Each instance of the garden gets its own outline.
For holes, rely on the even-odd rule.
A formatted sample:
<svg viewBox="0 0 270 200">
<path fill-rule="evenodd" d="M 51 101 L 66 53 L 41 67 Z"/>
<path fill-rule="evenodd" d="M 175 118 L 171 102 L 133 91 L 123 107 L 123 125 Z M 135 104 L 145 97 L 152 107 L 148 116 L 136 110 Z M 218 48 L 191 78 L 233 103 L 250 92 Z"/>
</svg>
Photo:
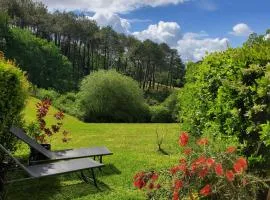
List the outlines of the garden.
<svg viewBox="0 0 270 200">
<path fill-rule="evenodd" d="M 118 200 L 135 199 L 163 200 L 167 199 L 178 200 L 216 199 L 229 200 L 270 200 L 270 40 L 263 35 L 251 34 L 246 42 L 240 47 L 208 54 L 202 61 L 183 63 L 176 51 L 165 44 L 160 44 L 147 40 L 143 42 L 129 36 L 124 36 L 115 32 L 108 27 L 100 29 L 90 21 L 65 12 L 50 13 L 42 5 L 29 0 L 24 3 L 42 13 L 48 20 L 39 22 L 45 26 L 37 27 L 32 18 L 41 19 L 34 13 L 21 15 L 16 9 L 27 9 L 20 4 L 8 4 L 6 0 L 0 0 L 4 12 L 0 14 L 0 112 L 0 200 L 20 200 L 37 199 L 41 200 L 88 199 L 114 199 Z M 69 32 L 69 28 L 74 26 L 84 32 L 91 40 L 86 37 L 78 38 L 77 31 Z M 54 29 L 50 29 L 47 23 L 55 25 Z"/>
</svg>

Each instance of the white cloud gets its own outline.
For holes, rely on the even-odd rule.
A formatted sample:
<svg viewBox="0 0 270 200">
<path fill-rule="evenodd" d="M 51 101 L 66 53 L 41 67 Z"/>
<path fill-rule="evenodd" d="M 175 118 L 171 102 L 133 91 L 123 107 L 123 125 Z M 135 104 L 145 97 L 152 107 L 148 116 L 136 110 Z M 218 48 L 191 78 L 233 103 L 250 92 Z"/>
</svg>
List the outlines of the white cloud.
<svg viewBox="0 0 270 200">
<path fill-rule="evenodd" d="M 134 32 L 133 35 L 139 39 L 143 41 L 147 39 L 149 39 L 153 41 L 158 43 L 162 43 L 164 42 L 170 45 L 170 46 L 174 46 L 176 43 L 181 37 L 181 29 L 179 25 L 175 22 L 166 22 L 160 21 L 158 24 L 150 25 L 147 29 L 140 32 Z"/>
<path fill-rule="evenodd" d="M 253 32 L 252 30 L 247 24 L 243 23 L 238 23 L 240 24 L 236 24 L 233 28 L 233 31 L 229 33 L 236 36 L 248 36 Z"/>
<path fill-rule="evenodd" d="M 50 10 L 55 9 L 73 10 L 78 9 L 94 12 L 101 12 L 120 13 L 124 13 L 144 7 L 148 6 L 153 7 L 163 6 L 166 5 L 173 4 L 175 5 L 184 2 L 188 0 L 65 0 L 63 3 L 63 0 L 40 0 L 46 5 L 47 5 Z"/>
<path fill-rule="evenodd" d="M 212 38 L 204 31 L 197 33 L 190 32 L 186 33 L 182 36 L 180 27 L 177 23 L 173 22 L 164 22 L 162 21 L 157 24 L 151 25 L 145 30 L 138 32 L 133 33 L 134 36 L 141 40 L 149 39 L 154 41 L 160 43 L 164 42 L 168 44 L 173 48 L 177 49 L 181 57 L 184 62 L 191 61 L 198 61 L 202 59 L 206 54 L 206 52 L 210 52 L 209 53 L 217 51 L 221 51 L 226 49 L 229 42 L 227 38 Z"/>
<path fill-rule="evenodd" d="M 99 26 L 103 27 L 110 26 L 116 31 L 120 33 L 124 33 L 127 34 L 129 33 L 130 25 L 129 21 L 126 19 L 121 18 L 120 16 L 114 13 L 104 12 L 98 12 L 92 17 L 88 17 L 89 19 L 94 20 L 96 21 Z"/>
<path fill-rule="evenodd" d="M 196 34 L 198 33 L 186 33 L 183 37 L 182 39 L 177 42 L 177 46 L 176 48 L 181 56 L 181 57 L 184 62 L 191 61 L 196 61 L 194 62 L 201 60 L 206 54 L 206 52 L 211 53 L 217 51 L 222 51 L 227 49 L 228 42 L 229 42 L 227 38 L 221 38 L 223 39 L 217 38 L 213 38 L 207 37 L 206 33 L 200 34 L 202 33 Z"/>
</svg>

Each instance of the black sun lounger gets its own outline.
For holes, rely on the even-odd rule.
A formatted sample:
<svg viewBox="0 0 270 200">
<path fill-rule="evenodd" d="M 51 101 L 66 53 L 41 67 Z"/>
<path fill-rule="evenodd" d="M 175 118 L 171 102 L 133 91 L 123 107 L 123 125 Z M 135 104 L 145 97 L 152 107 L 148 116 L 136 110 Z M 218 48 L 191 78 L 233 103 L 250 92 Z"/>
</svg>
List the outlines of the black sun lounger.
<svg viewBox="0 0 270 200">
<path fill-rule="evenodd" d="M 72 149 L 57 151 L 50 151 L 45 148 L 30 137 L 24 133 L 22 129 L 14 127 L 13 126 L 10 130 L 11 134 L 12 133 L 17 137 L 26 143 L 32 148 L 33 148 L 46 157 L 51 160 L 60 160 L 77 158 L 94 157 L 94 160 L 96 156 L 100 158 L 99 160 L 101 164 L 102 162 L 102 156 L 108 155 L 112 155 L 112 151 L 111 153 L 106 147 L 96 147 L 86 148 Z"/>
<path fill-rule="evenodd" d="M 0 144 L 0 150 L 1 150 L 15 161 L 16 164 L 21 168 L 30 176 L 29 178 L 19 179 L 11 181 L 6 182 L 11 183 L 21 181 L 32 179 L 36 179 L 44 177 L 60 175 L 63 174 L 80 171 L 81 173 L 81 178 L 87 183 L 89 178 L 84 175 L 83 170 L 90 170 L 92 174 L 92 179 L 96 187 L 97 187 L 96 179 L 95 177 L 94 170 L 92 169 L 102 167 L 105 165 L 88 158 L 84 158 L 65 160 L 42 164 L 38 164 L 33 166 L 26 166 L 24 165 L 18 160 L 7 150 Z"/>
</svg>

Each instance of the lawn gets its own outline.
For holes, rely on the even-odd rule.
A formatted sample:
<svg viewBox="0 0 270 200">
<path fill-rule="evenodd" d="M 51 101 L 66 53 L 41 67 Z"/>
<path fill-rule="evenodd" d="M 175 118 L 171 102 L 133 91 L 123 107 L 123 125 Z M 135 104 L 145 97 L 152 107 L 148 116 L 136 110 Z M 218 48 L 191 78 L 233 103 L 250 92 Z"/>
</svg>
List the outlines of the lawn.
<svg viewBox="0 0 270 200">
<path fill-rule="evenodd" d="M 27 200 L 31 199 L 46 200 L 58 200 L 75 199 L 80 200 L 115 199 L 119 200 L 136 199 L 144 199 L 144 194 L 133 187 L 132 180 L 135 173 L 140 170 L 147 169 L 159 169 L 168 167 L 177 162 L 179 151 L 177 147 L 177 139 L 179 132 L 179 124 L 98 124 L 84 123 L 73 117 L 66 115 L 64 122 L 64 129 L 69 130 L 73 139 L 68 143 L 62 143 L 61 139 L 61 135 L 54 137 L 51 142 L 53 149 L 57 150 L 62 149 L 95 146 L 107 146 L 115 155 L 104 157 L 104 162 L 106 166 L 102 172 L 97 172 L 97 176 L 101 190 L 97 190 L 93 185 L 83 183 L 77 176 L 77 174 L 71 174 L 38 180 L 28 181 L 11 185 L 8 188 L 8 200 Z M 36 99 L 31 98 L 28 102 L 25 111 L 25 121 L 29 122 L 35 119 L 35 107 Z M 169 155 L 165 155 L 157 151 L 156 138 L 156 131 L 166 135 L 162 147 Z M 19 149 L 15 155 L 26 158 L 29 150 L 26 145 L 19 145 Z M 52 108 L 47 121 L 51 121 L 51 116 L 56 111 Z"/>
</svg>

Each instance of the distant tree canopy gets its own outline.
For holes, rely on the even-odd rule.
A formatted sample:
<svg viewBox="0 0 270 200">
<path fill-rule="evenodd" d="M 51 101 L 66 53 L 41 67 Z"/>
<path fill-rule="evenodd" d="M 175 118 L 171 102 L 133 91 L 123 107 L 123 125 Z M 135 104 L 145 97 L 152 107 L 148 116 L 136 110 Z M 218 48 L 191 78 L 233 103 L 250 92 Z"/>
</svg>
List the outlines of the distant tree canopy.
<svg viewBox="0 0 270 200">
<path fill-rule="evenodd" d="M 263 161 L 263 163 L 269 163 L 270 153 L 269 149 L 270 141 L 270 45 L 270 40 L 264 40 L 262 36 L 257 36 L 251 35 L 249 40 L 242 48 L 230 49 L 224 52 L 210 54 L 202 62 L 196 63 L 189 63 L 187 67 L 186 77 L 186 83 L 179 96 L 180 106 L 180 119 L 183 128 L 197 135 L 204 133 L 234 135 L 238 137 L 240 142 L 245 144 L 245 153 L 253 163 L 259 161 Z"/>
<path fill-rule="evenodd" d="M 57 11 L 53 13 L 49 13 L 46 8 L 42 3 L 34 2 L 31 0 L 0 0 L 0 8 L 10 16 L 10 25 L 18 27 L 28 30 L 38 37 L 45 39 L 52 42 L 61 49 L 61 52 L 71 61 L 73 70 L 72 74 L 74 82 L 77 83 L 85 76 L 96 70 L 101 69 L 107 70 L 114 69 L 123 74 L 130 76 L 139 82 L 141 88 L 145 90 L 152 88 L 158 83 L 169 86 L 182 86 L 185 67 L 180 58 L 176 50 L 172 49 L 166 44 L 158 44 L 148 40 L 142 42 L 133 37 L 117 33 L 109 27 L 101 28 L 97 26 L 96 22 L 90 20 L 83 16 L 78 16 L 71 12 L 62 12 Z"/>
</svg>

